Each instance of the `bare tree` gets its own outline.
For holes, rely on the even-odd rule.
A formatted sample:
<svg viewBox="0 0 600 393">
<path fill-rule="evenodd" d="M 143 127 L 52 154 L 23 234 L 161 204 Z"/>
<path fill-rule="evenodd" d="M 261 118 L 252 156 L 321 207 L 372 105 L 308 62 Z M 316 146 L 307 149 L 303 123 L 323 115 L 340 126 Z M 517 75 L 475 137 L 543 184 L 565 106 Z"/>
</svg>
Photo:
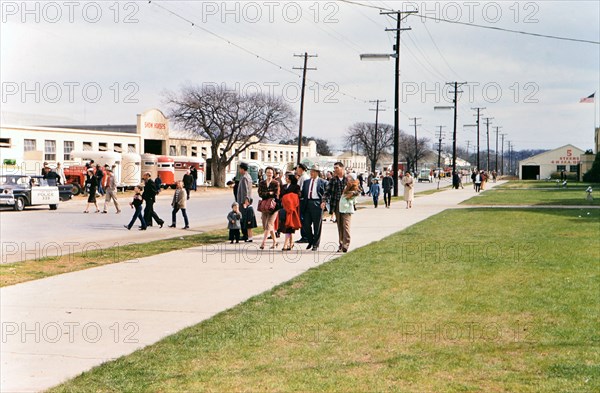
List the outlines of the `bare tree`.
<svg viewBox="0 0 600 393">
<path fill-rule="evenodd" d="M 282 98 L 261 94 L 241 95 L 237 92 L 221 87 L 208 85 L 201 87 L 184 87 L 179 95 L 167 93 L 167 102 L 170 107 L 169 115 L 172 121 L 192 136 L 209 139 L 211 143 L 213 185 L 219 187 L 225 186 L 225 172 L 228 165 L 242 152 L 251 146 L 264 141 L 272 141 L 288 136 L 290 131 L 294 124 L 295 112 Z"/>
<path fill-rule="evenodd" d="M 400 134 L 399 150 L 398 148 L 401 161 L 406 161 L 407 165 L 407 168 L 413 168 L 415 164 L 415 156 L 417 161 L 423 159 L 430 151 L 429 147 L 430 141 L 428 138 L 418 138 L 417 143 L 417 148 L 415 151 L 415 137 L 406 133 L 402 132 Z M 413 169 L 417 171 L 418 167 Z"/>
<path fill-rule="evenodd" d="M 371 172 L 375 172 L 376 166 L 382 154 L 388 152 L 389 148 L 393 145 L 393 126 L 386 124 L 378 124 L 377 129 L 374 123 L 356 123 L 349 128 L 346 143 L 346 147 L 350 148 L 356 146 L 360 152 L 366 155 L 371 164 Z"/>
</svg>

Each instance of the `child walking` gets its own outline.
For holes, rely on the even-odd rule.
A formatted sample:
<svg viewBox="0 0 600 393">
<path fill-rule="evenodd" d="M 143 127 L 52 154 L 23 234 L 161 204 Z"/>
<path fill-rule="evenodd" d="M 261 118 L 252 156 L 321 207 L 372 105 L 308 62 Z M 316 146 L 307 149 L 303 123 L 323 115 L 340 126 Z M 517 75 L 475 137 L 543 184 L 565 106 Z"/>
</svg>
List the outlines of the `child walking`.
<svg viewBox="0 0 600 393">
<path fill-rule="evenodd" d="M 240 212 L 238 203 L 234 202 L 231 207 L 232 207 L 232 211 L 228 214 L 227 218 L 228 222 L 229 236 L 230 243 L 233 244 L 233 242 L 239 243 L 240 235 L 241 224 L 241 220 L 242 216 Z"/>
<path fill-rule="evenodd" d="M 245 197 L 243 203 L 244 211 L 243 209 L 242 219 L 246 226 L 248 236 L 245 242 L 253 242 L 253 234 L 252 229 L 257 227 L 257 223 L 255 214 L 254 210 L 252 206 L 252 199 L 249 197 Z"/>
<path fill-rule="evenodd" d="M 146 230 L 147 226 L 142 213 L 142 205 L 143 201 L 141 193 L 141 189 L 138 185 L 134 188 L 135 194 L 131 203 L 129 204 L 131 208 L 134 208 L 135 210 L 134 214 L 129 224 L 123 226 L 130 230 L 134 224 L 136 219 L 139 218 L 140 222 L 141 222 L 141 226 L 140 230 Z"/>
</svg>

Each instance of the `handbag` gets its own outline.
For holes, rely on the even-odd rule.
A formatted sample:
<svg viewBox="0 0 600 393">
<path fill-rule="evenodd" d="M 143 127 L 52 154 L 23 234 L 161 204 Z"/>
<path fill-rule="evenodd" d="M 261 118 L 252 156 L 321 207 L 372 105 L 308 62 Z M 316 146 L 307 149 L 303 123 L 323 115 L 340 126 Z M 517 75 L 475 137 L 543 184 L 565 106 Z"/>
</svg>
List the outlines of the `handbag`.
<svg viewBox="0 0 600 393">
<path fill-rule="evenodd" d="M 263 199 L 259 201 L 258 208 L 257 208 L 259 212 L 272 213 L 275 211 L 276 206 L 276 202 L 274 198 L 266 198 L 268 199 Z"/>
</svg>

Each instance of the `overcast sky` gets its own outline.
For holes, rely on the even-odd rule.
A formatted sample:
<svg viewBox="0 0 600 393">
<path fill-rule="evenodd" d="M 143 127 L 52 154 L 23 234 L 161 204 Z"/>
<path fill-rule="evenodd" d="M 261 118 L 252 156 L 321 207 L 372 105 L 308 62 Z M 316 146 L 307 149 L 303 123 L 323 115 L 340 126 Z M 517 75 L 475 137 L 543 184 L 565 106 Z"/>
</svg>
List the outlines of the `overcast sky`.
<svg viewBox="0 0 600 393">
<path fill-rule="evenodd" d="M 1 35 L 2 123 L 41 124 L 135 124 L 136 114 L 153 107 L 169 112 L 164 102 L 164 91 L 177 91 L 187 84 L 224 83 L 239 90 L 281 94 L 299 112 L 299 78 L 302 59 L 293 55 L 305 52 L 319 56 L 309 59 L 309 82 L 305 107 L 304 135 L 324 138 L 341 148 L 347 128 L 355 122 L 374 122 L 375 114 L 368 100 L 385 100 L 379 121 L 393 124 L 394 88 L 394 61 L 360 61 L 360 53 L 393 53 L 394 33 L 384 31 L 395 26 L 394 20 L 375 9 L 338 1 L 251 2 L 155 1 L 40 2 L 2 1 Z M 445 126 L 446 143 L 451 143 L 453 111 L 434 110 L 434 106 L 451 106 L 445 82 L 467 82 L 458 103 L 458 141 L 460 146 L 476 142 L 476 128 L 463 128 L 463 124 L 475 124 L 473 107 L 486 107 L 482 116 L 492 117 L 490 129 L 492 150 L 495 145 L 495 125 L 518 148 L 553 148 L 571 143 L 585 150 L 593 146 L 594 104 L 579 104 L 580 99 L 596 92 L 596 102 L 600 91 L 600 48 L 598 44 L 544 38 L 443 22 L 411 16 L 402 25 L 413 29 L 401 34 L 401 130 L 413 133 L 411 117 L 418 117 L 418 134 L 433 139 L 438 126 Z M 599 1 L 414 2 L 360 1 L 364 5 L 389 9 L 416 9 L 429 17 L 596 42 L 600 41 Z M 485 146 L 485 127 L 481 128 L 481 145 Z"/>
</svg>

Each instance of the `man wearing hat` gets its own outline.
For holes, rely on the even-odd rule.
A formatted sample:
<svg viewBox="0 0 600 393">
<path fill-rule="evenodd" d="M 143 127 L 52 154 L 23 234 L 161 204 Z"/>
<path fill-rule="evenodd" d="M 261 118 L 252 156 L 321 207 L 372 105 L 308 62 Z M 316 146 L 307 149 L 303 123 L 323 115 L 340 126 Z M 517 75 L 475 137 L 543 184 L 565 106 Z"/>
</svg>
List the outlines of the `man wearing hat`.
<svg viewBox="0 0 600 393">
<path fill-rule="evenodd" d="M 318 250 L 320 242 L 323 210 L 322 205 L 327 183 L 324 179 L 320 178 L 320 167 L 315 163 L 310 170 L 310 178 L 304 181 L 301 194 L 302 198 L 301 205 L 302 227 L 307 238 L 308 244 L 307 249 Z"/>
<path fill-rule="evenodd" d="M 242 162 L 239 166 L 240 177 L 236 193 L 236 200 L 239 206 L 240 212 L 242 217 L 246 217 L 247 212 L 247 208 L 244 207 L 244 202 L 246 198 L 250 198 L 251 202 L 252 192 L 252 177 L 248 172 L 249 168 L 248 163 Z M 242 239 L 240 240 L 248 241 L 248 230 L 247 223 L 243 219 L 241 223 Z"/>
<path fill-rule="evenodd" d="M 307 166 L 301 163 L 296 166 L 295 170 L 295 174 L 298 181 L 298 184 L 300 188 L 300 199 L 301 197 L 300 203 L 302 206 L 302 191 L 304 182 L 310 178 L 309 174 L 307 172 Z M 306 232 L 304 227 L 300 228 L 301 238 L 295 243 L 309 243 Z M 300 213 L 301 221 L 303 221 L 302 216 L 302 212 Z"/>
</svg>

